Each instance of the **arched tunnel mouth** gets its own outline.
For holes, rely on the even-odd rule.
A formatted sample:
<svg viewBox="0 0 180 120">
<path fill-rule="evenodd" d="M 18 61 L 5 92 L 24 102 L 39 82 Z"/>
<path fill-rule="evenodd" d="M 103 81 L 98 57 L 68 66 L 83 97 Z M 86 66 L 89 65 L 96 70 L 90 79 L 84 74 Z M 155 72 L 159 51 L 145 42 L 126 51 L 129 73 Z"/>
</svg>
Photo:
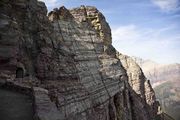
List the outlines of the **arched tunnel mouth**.
<svg viewBox="0 0 180 120">
<path fill-rule="evenodd" d="M 21 68 L 17 68 L 16 73 L 16 78 L 23 78 L 24 76 L 24 70 Z"/>
<path fill-rule="evenodd" d="M 0 86 L 0 120 L 33 120 L 34 113 L 33 110 L 33 100 L 32 96 L 10 89 L 6 88 Z"/>
</svg>

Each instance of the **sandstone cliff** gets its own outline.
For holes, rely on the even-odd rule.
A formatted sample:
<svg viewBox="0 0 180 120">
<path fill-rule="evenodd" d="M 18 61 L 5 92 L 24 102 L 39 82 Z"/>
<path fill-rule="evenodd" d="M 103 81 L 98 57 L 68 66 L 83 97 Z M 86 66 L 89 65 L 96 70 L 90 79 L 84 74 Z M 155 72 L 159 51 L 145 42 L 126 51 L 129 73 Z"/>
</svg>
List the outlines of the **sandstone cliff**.
<svg viewBox="0 0 180 120">
<path fill-rule="evenodd" d="M 111 44 L 111 30 L 103 15 L 95 7 L 83 6 L 69 10 L 64 7 L 61 7 L 52 11 L 47 15 L 47 10 L 45 4 L 36 0 L 16 0 L 12 1 L 8 0 L 1 0 L 0 5 L 0 78 L 1 88 L 7 88 L 15 91 L 20 89 L 22 92 L 32 96 L 33 98 L 34 119 L 43 120 L 153 120 L 157 118 L 158 110 L 158 104 L 155 98 L 154 92 L 149 82 L 145 77 L 140 68 L 132 59 L 127 56 L 121 54 L 116 51 Z M 25 91 L 32 91 L 30 92 L 23 92 Z"/>
</svg>

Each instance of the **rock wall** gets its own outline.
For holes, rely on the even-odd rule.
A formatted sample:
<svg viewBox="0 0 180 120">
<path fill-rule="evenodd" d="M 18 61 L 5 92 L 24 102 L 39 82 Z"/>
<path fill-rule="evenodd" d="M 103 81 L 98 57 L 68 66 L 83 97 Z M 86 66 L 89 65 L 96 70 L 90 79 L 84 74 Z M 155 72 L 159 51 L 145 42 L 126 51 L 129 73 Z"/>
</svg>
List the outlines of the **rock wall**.
<svg viewBox="0 0 180 120">
<path fill-rule="evenodd" d="M 96 8 L 88 6 L 88 7 L 83 6 L 70 10 L 69 10 L 64 7 L 56 8 L 47 15 L 47 10 L 45 4 L 36 0 L 16 0 L 12 1 L 8 0 L 1 0 L 0 5 L 0 69 L 0 83 L 5 84 L 10 83 L 20 87 L 31 87 L 34 97 L 34 101 L 35 119 L 46 120 L 154 120 L 157 114 L 157 108 L 154 93 L 149 82 L 147 81 L 139 67 L 135 65 L 134 61 L 127 59 L 126 56 L 118 55 L 116 51 L 111 44 L 111 30 L 103 15 Z"/>
<path fill-rule="evenodd" d="M 153 90 L 149 80 L 144 76 L 144 74 L 138 64 L 130 57 L 117 52 L 117 56 L 120 60 L 125 69 L 126 69 L 128 77 L 128 82 L 130 86 L 130 88 L 128 88 L 133 90 L 133 92 L 131 92 L 138 96 L 141 97 L 141 101 L 142 100 L 140 104 L 144 103 L 143 104 L 143 107 L 147 109 L 148 109 L 148 113 L 145 113 L 151 115 L 149 116 L 154 116 L 159 112 L 161 112 L 157 109 L 160 109 L 159 104 L 160 103 L 156 101 L 155 93 L 154 90 Z M 135 109 L 139 109 L 139 105 L 138 105 L 134 107 L 138 107 Z M 132 98 L 136 98 L 138 97 L 134 97 Z M 146 111 L 142 111 L 140 112 L 144 112 Z M 137 103 L 139 102 L 138 100 Z M 152 117 L 151 119 L 153 119 Z M 138 112 L 137 113 L 138 115 Z"/>
</svg>

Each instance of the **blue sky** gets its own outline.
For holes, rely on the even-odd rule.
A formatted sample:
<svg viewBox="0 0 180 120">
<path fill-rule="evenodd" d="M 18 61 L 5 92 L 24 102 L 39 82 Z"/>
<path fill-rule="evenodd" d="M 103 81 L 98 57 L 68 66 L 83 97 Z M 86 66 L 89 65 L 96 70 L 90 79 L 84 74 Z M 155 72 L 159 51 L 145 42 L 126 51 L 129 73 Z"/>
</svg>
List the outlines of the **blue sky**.
<svg viewBox="0 0 180 120">
<path fill-rule="evenodd" d="M 40 0 L 45 2 L 47 6 L 49 11 L 56 7 L 58 8 L 63 5 L 68 9 L 80 6 L 81 5 L 86 5 L 95 6 L 103 13 L 111 27 L 112 33 L 113 42 L 113 46 L 120 52 L 126 54 L 130 56 L 135 56 L 140 57 L 144 59 L 150 59 L 160 63 L 180 63 L 180 0 Z"/>
</svg>

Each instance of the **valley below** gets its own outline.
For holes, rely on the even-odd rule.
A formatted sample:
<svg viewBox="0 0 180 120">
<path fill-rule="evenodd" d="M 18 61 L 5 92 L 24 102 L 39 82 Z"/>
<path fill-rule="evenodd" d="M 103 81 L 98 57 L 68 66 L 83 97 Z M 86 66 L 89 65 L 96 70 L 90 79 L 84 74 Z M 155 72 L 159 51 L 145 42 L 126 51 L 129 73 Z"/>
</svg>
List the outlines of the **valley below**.
<svg viewBox="0 0 180 120">
<path fill-rule="evenodd" d="M 156 95 L 157 99 L 160 103 L 161 105 L 162 111 L 168 114 L 174 118 L 175 120 L 179 120 L 180 118 L 180 113 L 179 115 L 180 109 L 180 64 L 176 63 L 172 64 L 159 64 L 153 61 L 149 60 L 145 60 L 135 57 L 134 58 L 134 59 L 141 67 L 145 75 L 151 82 L 153 88 L 154 88 Z"/>
</svg>

